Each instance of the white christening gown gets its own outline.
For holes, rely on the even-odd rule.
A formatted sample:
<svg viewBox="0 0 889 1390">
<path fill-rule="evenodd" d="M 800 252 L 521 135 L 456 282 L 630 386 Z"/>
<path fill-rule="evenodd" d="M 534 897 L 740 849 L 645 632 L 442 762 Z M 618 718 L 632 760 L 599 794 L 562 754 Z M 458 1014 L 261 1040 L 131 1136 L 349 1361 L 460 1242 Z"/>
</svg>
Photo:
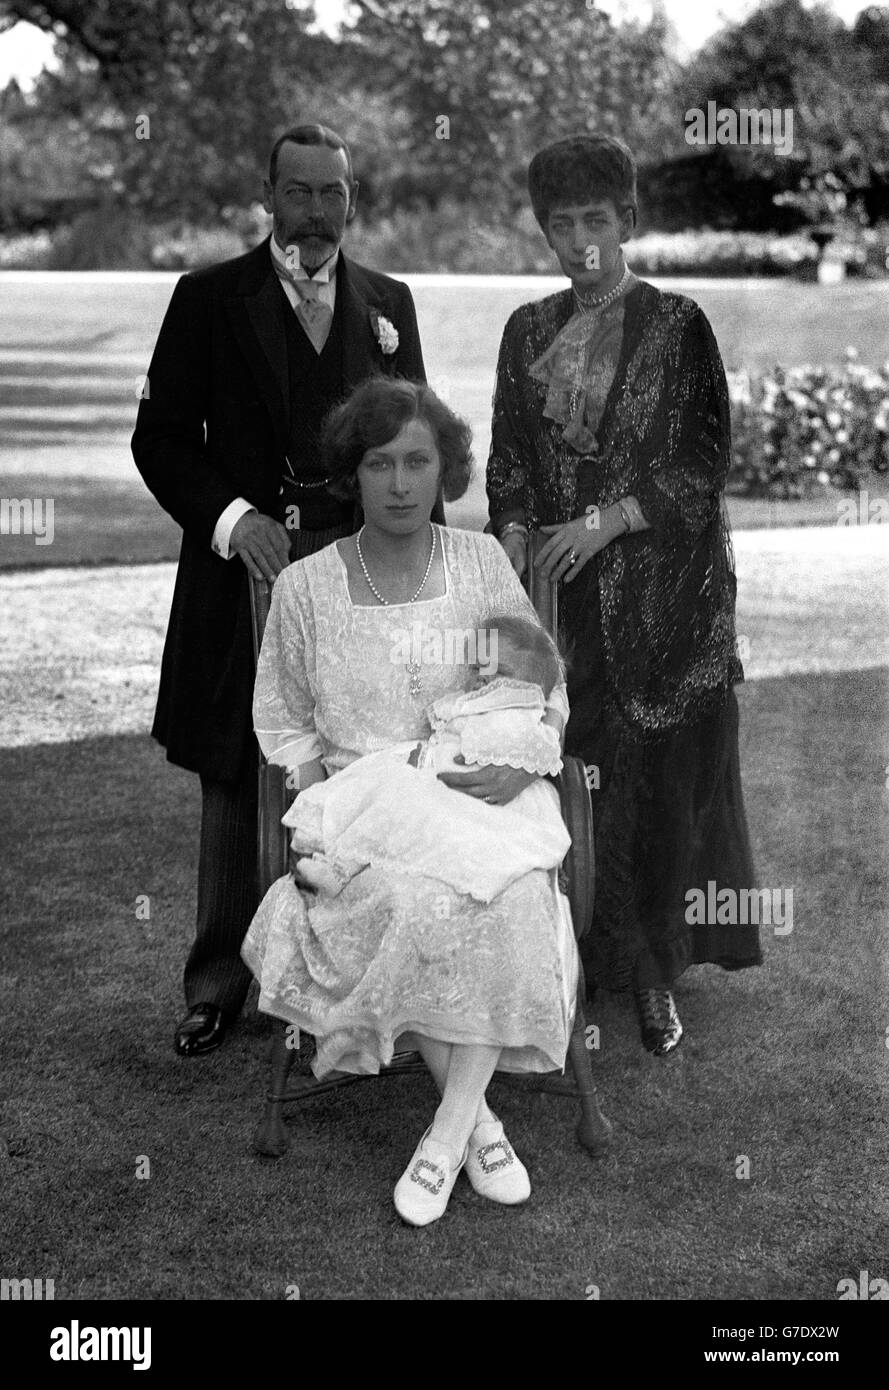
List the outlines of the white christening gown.
<svg viewBox="0 0 889 1390">
<path fill-rule="evenodd" d="M 403 745 L 357 759 L 333 777 L 303 790 L 282 820 L 291 830 L 299 875 L 322 891 L 337 893 L 354 874 L 369 865 L 428 876 L 487 903 L 532 869 L 558 869 L 571 844 L 552 787 L 540 779 L 562 768 L 557 731 L 542 722 L 546 700 L 539 686 L 500 676 L 478 689 L 446 695 L 427 708 L 430 730 L 416 766 L 409 765 Z M 437 774 L 490 764 L 522 768 L 538 777 L 506 805 L 491 805 L 447 786 Z"/>
</svg>

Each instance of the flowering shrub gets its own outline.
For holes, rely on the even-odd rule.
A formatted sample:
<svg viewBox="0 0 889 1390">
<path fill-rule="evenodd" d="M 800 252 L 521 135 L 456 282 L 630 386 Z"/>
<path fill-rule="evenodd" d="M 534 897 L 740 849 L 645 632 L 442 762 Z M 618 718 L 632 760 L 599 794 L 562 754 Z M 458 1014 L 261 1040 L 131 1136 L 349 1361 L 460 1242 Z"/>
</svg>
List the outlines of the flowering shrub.
<svg viewBox="0 0 889 1390">
<path fill-rule="evenodd" d="M 45 230 L 17 235 L 0 237 L 0 269 L 42 269 L 48 264 L 52 244 L 50 234 Z"/>
<path fill-rule="evenodd" d="M 675 233 L 647 233 L 631 240 L 626 246 L 626 259 L 636 274 L 658 276 L 681 275 L 770 276 L 795 274 L 805 267 L 815 267 L 819 259 L 818 248 L 808 235 L 801 233 L 789 235 L 740 231 L 721 231 L 702 229 Z"/>
<path fill-rule="evenodd" d="M 859 364 L 856 349 L 849 347 L 843 367 L 804 366 L 785 370 L 778 368 L 753 382 L 745 371 L 729 374 L 733 427 L 734 464 L 727 490 L 736 494 L 786 499 L 812 496 L 827 489 L 857 489 L 875 472 L 889 472 L 889 360 L 878 370 Z"/>
<path fill-rule="evenodd" d="M 806 232 L 785 235 L 743 231 L 718 231 L 703 229 L 669 234 L 649 233 L 631 240 L 626 247 L 627 261 L 638 275 L 777 276 L 814 274 L 821 254 L 816 244 Z M 889 228 L 879 227 L 838 230 L 826 251 L 829 258 L 843 262 L 849 275 L 878 278 L 888 270 Z"/>
</svg>

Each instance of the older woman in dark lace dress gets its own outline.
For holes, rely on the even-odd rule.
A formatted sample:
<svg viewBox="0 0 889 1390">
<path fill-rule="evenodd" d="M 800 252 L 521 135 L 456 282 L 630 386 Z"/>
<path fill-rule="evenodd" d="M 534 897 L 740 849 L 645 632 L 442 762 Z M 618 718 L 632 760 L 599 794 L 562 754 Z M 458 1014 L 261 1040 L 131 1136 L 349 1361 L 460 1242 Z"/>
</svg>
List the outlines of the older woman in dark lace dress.
<svg viewBox="0 0 889 1390">
<path fill-rule="evenodd" d="M 536 154 L 528 173 L 535 215 L 572 286 L 517 310 L 505 326 L 498 363 L 487 486 L 492 525 L 519 573 L 523 568 L 527 530 L 540 530 L 546 538 L 536 561 L 542 574 L 560 580 L 560 631 L 569 655 L 570 716 L 565 749 L 587 763 L 596 827 L 597 887 L 595 919 L 584 953 L 588 984 L 634 991 L 644 1046 L 660 1056 L 672 1050 L 683 1036 L 671 985 L 691 963 L 712 962 L 732 970 L 761 963 L 757 926 L 695 921 L 690 890 L 752 888 L 753 871 L 739 775 L 738 708 L 732 685 L 743 678 L 734 634 L 736 575 L 720 498 L 730 463 L 729 407 L 722 361 L 708 321 L 696 303 L 638 280 L 625 265 L 622 248 L 636 222 L 635 164 L 627 147 L 608 136 L 575 136 Z"/>
</svg>

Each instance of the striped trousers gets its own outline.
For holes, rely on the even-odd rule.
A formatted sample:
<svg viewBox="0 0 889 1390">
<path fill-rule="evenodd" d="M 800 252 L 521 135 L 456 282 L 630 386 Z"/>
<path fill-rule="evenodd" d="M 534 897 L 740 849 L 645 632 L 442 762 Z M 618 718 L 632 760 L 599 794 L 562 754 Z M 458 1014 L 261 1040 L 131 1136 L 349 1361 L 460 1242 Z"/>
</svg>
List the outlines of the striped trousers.
<svg viewBox="0 0 889 1390">
<path fill-rule="evenodd" d="M 184 985 L 187 1007 L 211 1002 L 233 1016 L 241 1010 L 252 976 L 240 957 L 240 947 L 258 905 L 257 840 L 258 749 L 252 731 L 247 735 L 250 749 L 241 778 L 236 782 L 223 782 L 201 777 L 202 813 L 198 873 L 196 936 L 185 966 Z M 301 530 L 291 533 L 291 560 L 299 559 L 352 532 L 349 525 L 314 531 Z"/>
</svg>

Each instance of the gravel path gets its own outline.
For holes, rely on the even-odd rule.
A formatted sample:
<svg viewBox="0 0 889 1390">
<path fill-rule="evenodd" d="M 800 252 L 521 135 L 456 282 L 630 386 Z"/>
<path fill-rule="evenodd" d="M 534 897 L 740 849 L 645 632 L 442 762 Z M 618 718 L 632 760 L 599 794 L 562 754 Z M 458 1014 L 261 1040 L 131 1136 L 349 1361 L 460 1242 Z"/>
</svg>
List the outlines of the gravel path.
<svg viewBox="0 0 889 1390">
<path fill-rule="evenodd" d="M 0 575 L 0 746 L 7 747 L 81 739 L 106 734 L 145 733 L 150 726 L 156 692 L 161 650 L 172 596 L 174 564 L 93 569 L 61 569 Z M 887 612 L 889 593 L 889 527 L 873 525 L 857 528 L 825 527 L 737 532 L 735 538 L 739 580 L 738 627 L 749 680 L 805 672 L 849 671 L 889 664 Z"/>
</svg>

